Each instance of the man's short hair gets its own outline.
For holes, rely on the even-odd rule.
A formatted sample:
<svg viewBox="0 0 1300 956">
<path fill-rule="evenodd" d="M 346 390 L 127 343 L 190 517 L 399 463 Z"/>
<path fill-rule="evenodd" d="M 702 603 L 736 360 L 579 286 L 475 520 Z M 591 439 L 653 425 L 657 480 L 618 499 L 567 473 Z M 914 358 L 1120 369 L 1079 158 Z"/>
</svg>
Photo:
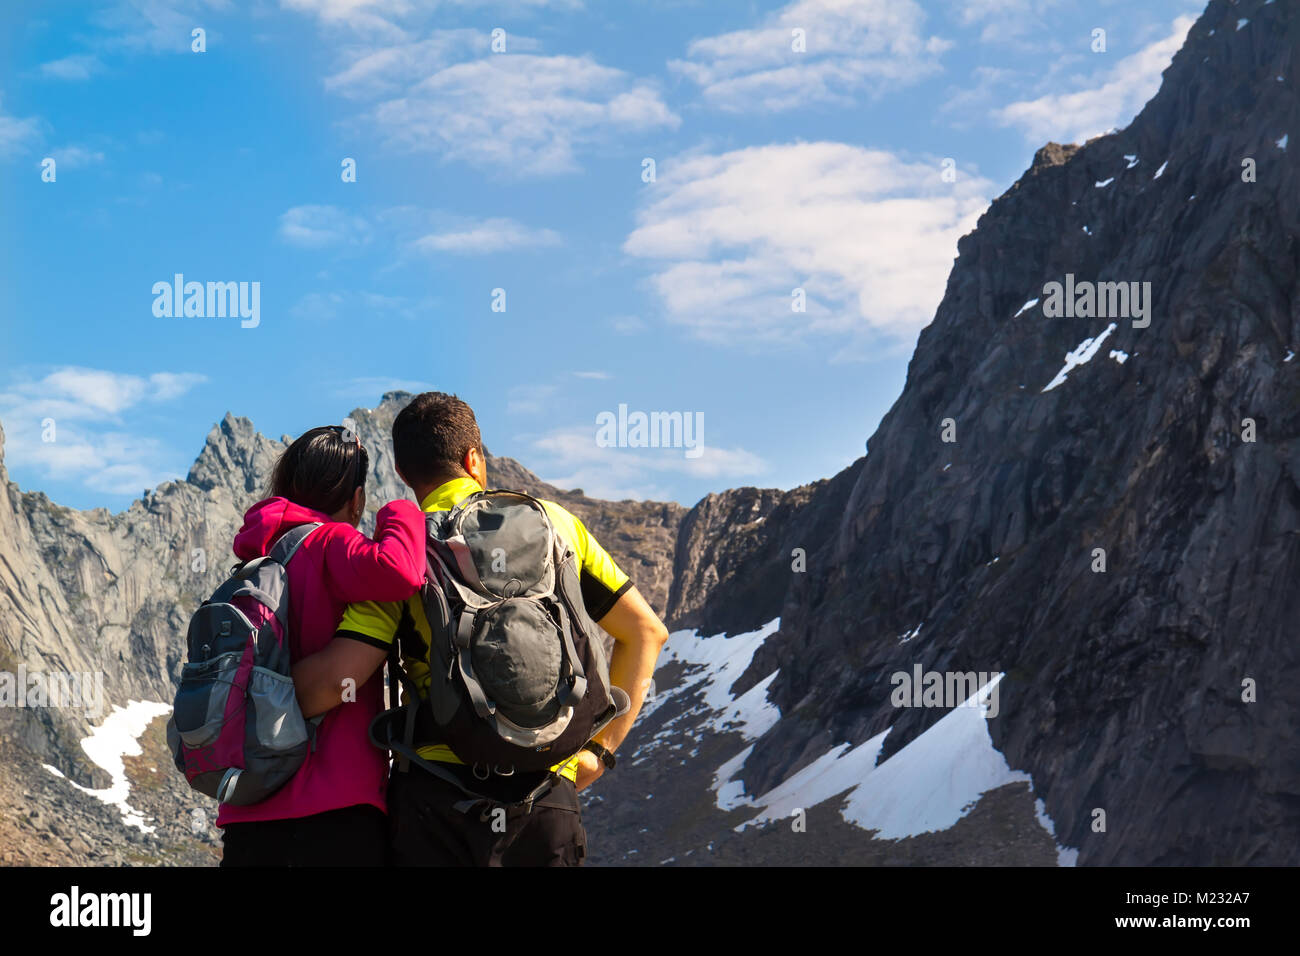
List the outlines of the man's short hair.
<svg viewBox="0 0 1300 956">
<path fill-rule="evenodd" d="M 481 436 L 473 410 L 456 396 L 438 392 L 426 392 L 417 396 L 396 415 L 392 428 L 393 447 L 397 467 L 408 482 L 414 485 L 427 485 L 439 480 L 466 475 L 462 463 L 467 452 L 476 447 L 482 455 Z"/>
</svg>

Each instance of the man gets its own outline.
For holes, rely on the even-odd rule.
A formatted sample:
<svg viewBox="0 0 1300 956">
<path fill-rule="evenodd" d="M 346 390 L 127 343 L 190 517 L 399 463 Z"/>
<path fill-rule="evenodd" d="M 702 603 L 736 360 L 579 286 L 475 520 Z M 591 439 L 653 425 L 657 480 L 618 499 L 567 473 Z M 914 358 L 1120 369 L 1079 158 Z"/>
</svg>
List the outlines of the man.
<svg viewBox="0 0 1300 956">
<path fill-rule="evenodd" d="M 555 786 L 529 809 L 515 804 L 539 782 L 534 775 L 480 777 L 445 745 L 419 740 L 418 755 L 452 772 L 467 789 L 496 801 L 467 808 L 464 790 L 412 763 L 405 771 L 394 768 L 388 789 L 392 861 L 399 865 L 579 865 L 587 848 L 577 793 L 600 777 L 635 721 L 668 631 L 629 579 L 575 516 L 554 502 L 542 502 L 553 525 L 573 551 L 581 571 L 582 600 L 588 615 L 615 640 L 610 663 L 610 682 L 626 691 L 631 708 L 595 735 L 596 750 L 586 749 L 551 770 L 558 775 Z M 430 629 L 419 594 L 405 602 L 351 604 L 328 648 L 300 662 L 293 670 L 298 696 L 307 717 L 340 704 L 340 688 L 349 677 L 360 687 L 383 663 L 395 638 L 402 649 L 404 666 L 423 694 L 429 686 Z M 426 513 L 449 511 L 470 495 L 488 487 L 480 433 L 472 409 L 457 397 L 431 391 L 418 396 L 396 417 L 392 431 L 396 468 Z"/>
</svg>

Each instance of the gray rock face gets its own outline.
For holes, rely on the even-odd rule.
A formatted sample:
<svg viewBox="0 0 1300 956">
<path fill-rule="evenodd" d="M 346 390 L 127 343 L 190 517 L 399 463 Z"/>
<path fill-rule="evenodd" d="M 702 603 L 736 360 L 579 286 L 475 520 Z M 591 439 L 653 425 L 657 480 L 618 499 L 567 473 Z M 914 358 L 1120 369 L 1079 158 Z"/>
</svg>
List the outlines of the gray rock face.
<svg viewBox="0 0 1300 956">
<path fill-rule="evenodd" d="M 779 634 L 756 655 L 749 679 L 782 668 L 769 693 L 789 718 L 758 743 L 744 770 L 747 785 L 764 790 L 825 749 L 810 740 L 860 742 L 891 725 L 886 757 L 943 713 L 889 706 L 889 674 L 921 662 L 928 670 L 1006 671 L 992 737 L 1013 767 L 1030 772 L 1063 844 L 1080 848 L 1080 864 L 1293 864 L 1300 860 L 1300 760 L 1295 623 L 1300 605 L 1300 371 L 1290 357 L 1300 346 L 1300 178 L 1295 151 L 1277 142 L 1300 128 L 1296 76 L 1300 13 L 1294 4 L 1214 0 L 1167 71 L 1162 89 L 1128 128 L 1078 148 L 1050 146 L 965 238 L 934 323 L 922 332 L 902 395 L 873 437 L 838 524 L 804 579 L 789 582 Z M 1151 325 L 1141 330 L 1124 318 L 1046 318 L 1040 305 L 1015 313 L 1068 273 L 1081 280 L 1151 282 Z M 1045 392 L 1066 354 L 1116 324 L 1094 359 Z M 942 442 L 943 420 L 952 419 L 957 441 Z M 1255 160 L 1255 182 L 1243 181 L 1243 159 Z M 1257 703 L 1242 701 L 1247 681 L 1258 684 Z M 807 507 L 837 507 L 823 490 Z M 1106 832 L 1092 829 L 1098 808 L 1107 814 Z M 1105 549 L 1105 572 L 1094 571 L 1095 549 Z M 897 640 L 920 623 L 919 639 Z"/>
</svg>

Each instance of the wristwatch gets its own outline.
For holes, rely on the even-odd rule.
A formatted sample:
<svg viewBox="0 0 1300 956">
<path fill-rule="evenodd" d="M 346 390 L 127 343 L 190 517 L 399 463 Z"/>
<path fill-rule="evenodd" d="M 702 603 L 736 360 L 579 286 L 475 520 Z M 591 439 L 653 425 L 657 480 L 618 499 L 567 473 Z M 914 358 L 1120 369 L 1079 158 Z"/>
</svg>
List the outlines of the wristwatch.
<svg viewBox="0 0 1300 956">
<path fill-rule="evenodd" d="M 609 750 L 602 745 L 593 740 L 586 743 L 583 748 L 592 752 L 600 759 L 607 769 L 613 769 L 617 762 L 614 753 Z"/>
</svg>

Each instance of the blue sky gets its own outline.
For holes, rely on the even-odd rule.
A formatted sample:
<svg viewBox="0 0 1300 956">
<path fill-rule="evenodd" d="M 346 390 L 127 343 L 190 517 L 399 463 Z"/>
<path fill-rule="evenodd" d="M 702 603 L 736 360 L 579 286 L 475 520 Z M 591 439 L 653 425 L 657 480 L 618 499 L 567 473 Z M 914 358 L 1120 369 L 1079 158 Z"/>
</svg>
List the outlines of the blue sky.
<svg viewBox="0 0 1300 956">
<path fill-rule="evenodd" d="M 705 494 L 743 485 L 789 487 L 833 474 L 855 459 L 901 389 L 917 332 L 933 317 L 960 237 L 1049 140 L 1073 142 L 1128 123 L 1150 96 L 1201 5 L 1180 0 L 1069 2 L 1062 0 L 798 0 L 794 3 L 558 0 L 481 3 L 402 0 L 15 0 L 0 10 L 0 412 L 11 479 L 71 506 L 122 508 L 145 488 L 186 473 L 210 426 L 230 410 L 272 437 L 335 421 L 392 388 L 453 390 L 474 405 L 489 449 L 516 458 L 548 480 L 602 497 L 647 497 L 693 503 Z M 601 447 L 595 419 L 619 408 L 703 415 L 703 454 L 687 458 L 682 448 Z M 258 282 L 258 318 L 156 315 L 156 282 Z M 343 181 L 343 160 L 355 160 L 355 182 Z M 806 311 L 792 310 L 794 289 L 803 289 Z"/>
</svg>

